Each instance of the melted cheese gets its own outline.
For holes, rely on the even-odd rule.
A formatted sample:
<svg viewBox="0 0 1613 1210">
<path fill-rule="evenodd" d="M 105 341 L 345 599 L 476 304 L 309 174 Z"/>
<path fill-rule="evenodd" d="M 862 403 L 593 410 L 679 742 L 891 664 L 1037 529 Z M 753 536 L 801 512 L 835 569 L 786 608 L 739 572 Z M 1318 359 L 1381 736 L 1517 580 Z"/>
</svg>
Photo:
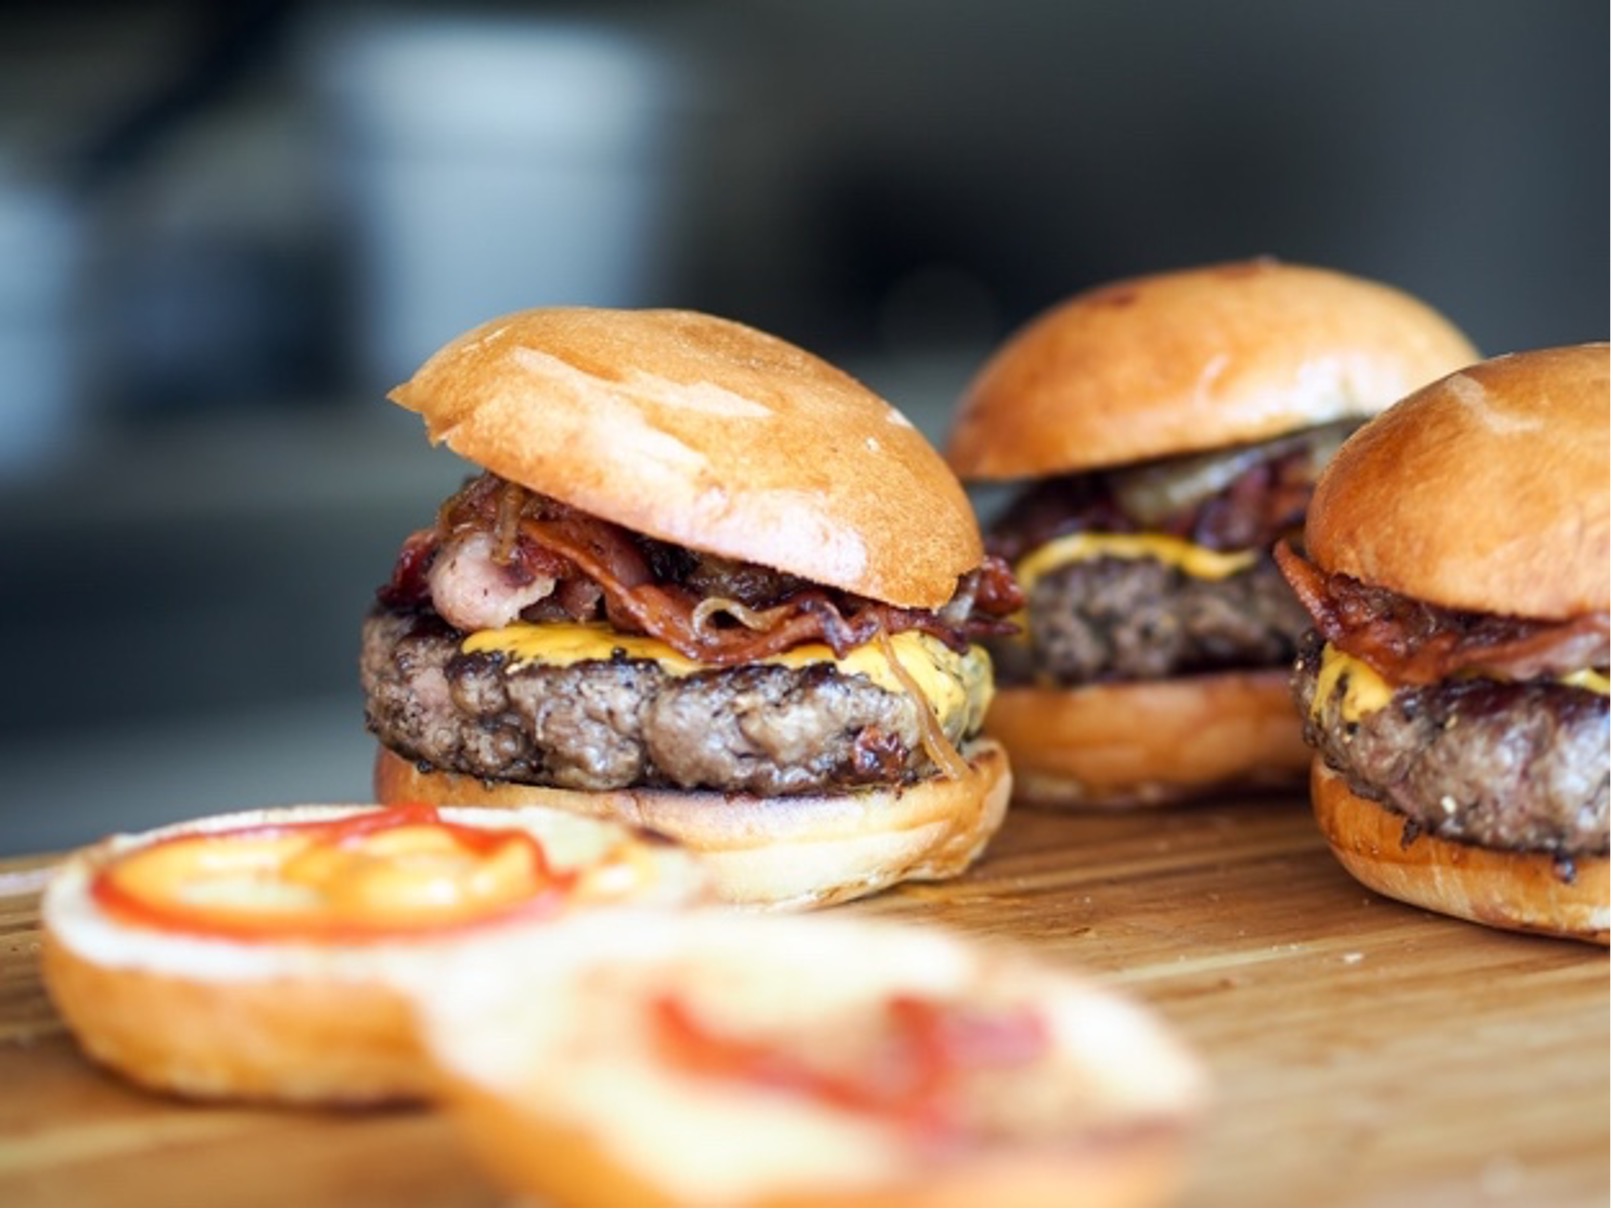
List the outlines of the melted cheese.
<svg viewBox="0 0 1613 1210">
<path fill-rule="evenodd" d="M 1395 690 L 1394 686 L 1366 663 L 1339 650 L 1331 644 L 1325 644 L 1315 692 L 1310 706 L 1312 717 L 1319 717 L 1325 704 L 1333 695 L 1342 680 L 1344 686 L 1340 709 L 1342 720 L 1353 723 L 1364 715 L 1387 707 Z M 1585 669 L 1557 678 L 1561 683 L 1604 695 L 1610 693 L 1608 676 L 1594 669 Z"/>
<path fill-rule="evenodd" d="M 1316 689 L 1310 707 L 1313 718 L 1319 718 L 1326 702 L 1331 699 L 1339 684 L 1343 681 L 1343 695 L 1340 705 L 1340 714 L 1345 722 L 1354 722 L 1364 715 L 1385 708 L 1394 694 L 1394 687 L 1367 664 L 1337 649 L 1327 643 L 1323 649 Z"/>
<path fill-rule="evenodd" d="M 1259 554 L 1253 550 L 1227 552 L 1215 551 L 1178 538 L 1160 534 L 1129 534 L 1077 533 L 1056 538 L 1032 551 L 1016 564 L 1014 573 L 1027 593 L 1036 581 L 1051 572 L 1073 563 L 1105 556 L 1126 559 L 1153 559 L 1174 567 L 1194 578 L 1206 580 L 1224 579 L 1253 565 Z"/>
<path fill-rule="evenodd" d="M 1609 696 L 1610 685 L 1608 674 L 1592 669 L 1585 669 L 1559 677 L 1561 683 L 1593 692 L 1605 696 Z"/>
<path fill-rule="evenodd" d="M 662 641 L 648 636 L 623 634 L 599 623 L 548 622 L 522 623 L 471 633 L 461 645 L 465 653 L 501 652 L 518 668 L 526 664 L 567 665 L 584 661 L 622 659 L 655 661 L 668 675 L 683 676 L 712 670 L 712 666 L 687 658 Z M 914 631 L 889 636 L 889 644 L 903 670 L 911 677 L 937 716 L 944 720 L 960 712 L 967 712 L 966 734 L 976 730 L 989 702 L 991 685 L 989 657 L 979 647 L 960 657 L 934 637 Z M 827 645 L 810 642 L 756 661 L 793 668 L 828 662 L 844 675 L 861 675 L 890 692 L 904 696 L 906 691 L 875 643 L 862 644 L 839 660 Z"/>
</svg>

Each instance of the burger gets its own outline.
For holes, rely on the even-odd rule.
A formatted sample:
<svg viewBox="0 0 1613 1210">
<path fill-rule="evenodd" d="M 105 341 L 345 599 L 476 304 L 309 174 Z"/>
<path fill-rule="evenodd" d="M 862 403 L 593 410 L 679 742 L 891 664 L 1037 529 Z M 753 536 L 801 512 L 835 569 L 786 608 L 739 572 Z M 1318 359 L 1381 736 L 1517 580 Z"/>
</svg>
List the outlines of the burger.
<svg viewBox="0 0 1613 1210">
<path fill-rule="evenodd" d="M 979 736 L 994 680 L 981 640 L 1008 631 L 1020 597 L 1007 565 L 986 556 L 968 498 L 937 452 L 897 410 L 844 373 L 785 341 L 722 318 L 687 311 L 544 308 L 504 316 L 456 338 L 390 396 L 424 418 L 428 434 L 479 470 L 406 540 L 363 628 L 361 671 L 368 727 L 379 742 L 374 785 L 379 801 L 456 805 L 547 805 L 652 829 L 704 854 L 723 898 L 760 907 L 804 907 L 860 896 L 904 879 L 953 877 L 969 866 L 1001 823 L 1011 783 L 1002 747 Z"/>
<path fill-rule="evenodd" d="M 1351 429 L 1411 390 L 1478 357 L 1464 336 L 1430 307 L 1387 286 L 1331 271 L 1262 259 L 1139 277 L 1088 290 L 1036 317 L 1003 344 L 976 375 L 961 401 L 946 449 L 948 461 L 970 487 L 1000 496 L 986 546 L 1013 566 L 1027 600 L 1018 636 L 991 640 L 1000 686 L 985 725 L 1013 760 L 1017 797 L 1046 805 L 1121 808 L 1186 799 L 1229 787 L 1300 784 L 1309 759 L 1288 694 L 1288 670 L 1306 616 L 1271 559 L 1273 543 L 1301 526 L 1317 474 Z"/>
<path fill-rule="evenodd" d="M 1293 690 L 1314 755 L 1310 792 L 1321 829 L 1343 866 L 1362 883 L 1390 897 L 1488 925 L 1609 943 L 1609 349 L 1606 343 L 1525 352 L 1481 362 L 1418 390 L 1351 438 L 1321 478 L 1305 528 L 1303 551 L 1285 545 L 1278 557 L 1313 621 L 1296 663 Z"/>
</svg>

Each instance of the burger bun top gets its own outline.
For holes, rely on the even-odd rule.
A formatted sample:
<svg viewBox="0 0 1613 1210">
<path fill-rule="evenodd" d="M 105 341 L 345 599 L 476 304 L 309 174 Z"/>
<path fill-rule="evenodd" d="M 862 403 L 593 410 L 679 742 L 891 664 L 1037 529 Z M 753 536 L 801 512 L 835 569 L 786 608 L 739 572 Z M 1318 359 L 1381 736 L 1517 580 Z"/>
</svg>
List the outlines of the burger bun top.
<svg viewBox="0 0 1613 1210">
<path fill-rule="evenodd" d="M 388 397 L 424 418 L 431 440 L 511 481 L 643 534 L 725 558 L 758 564 L 899 606 L 936 608 L 953 596 L 958 576 L 978 566 L 983 556 L 978 527 L 962 487 L 927 440 L 891 405 L 843 372 L 782 339 L 725 319 L 686 310 L 532 309 L 497 318 L 449 342 Z"/>
<path fill-rule="evenodd" d="M 945 454 L 964 480 L 1009 480 L 1081 471 L 1258 441 L 1330 421 L 1375 414 L 1413 389 L 1480 356 L 1463 335 L 1431 307 L 1394 288 L 1330 270 L 1257 259 L 1133 278 L 1087 290 L 1046 311 L 1007 340 L 984 366 L 965 393 Z"/>
<path fill-rule="evenodd" d="M 1310 507 L 1305 533 L 1306 553 L 1322 568 L 1444 607 L 1541 619 L 1566 619 L 1609 607 L 1609 345 L 1597 343 L 1528 351 L 1494 358 L 1458 371 L 1420 389 L 1356 432 L 1325 469 Z"/>
</svg>

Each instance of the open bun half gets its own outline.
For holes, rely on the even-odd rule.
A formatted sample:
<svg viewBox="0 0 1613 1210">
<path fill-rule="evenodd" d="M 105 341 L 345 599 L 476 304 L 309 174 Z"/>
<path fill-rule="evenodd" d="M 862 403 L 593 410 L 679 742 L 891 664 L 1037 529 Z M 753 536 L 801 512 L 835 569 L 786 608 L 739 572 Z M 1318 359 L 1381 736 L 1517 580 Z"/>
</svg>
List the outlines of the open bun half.
<svg viewBox="0 0 1613 1210">
<path fill-rule="evenodd" d="M 936 609 L 952 596 L 958 576 L 977 567 L 983 558 L 977 524 L 962 488 L 928 441 L 896 409 L 849 376 L 790 343 L 735 322 L 689 311 L 544 308 L 503 315 L 449 342 L 389 397 L 423 416 L 431 439 L 498 475 L 643 534 L 727 558 L 753 562 L 896 605 Z"/>
<path fill-rule="evenodd" d="M 247 941 L 183 933 L 121 919 L 102 908 L 91 890 L 98 872 L 125 854 L 172 836 L 338 818 L 375 808 L 358 806 L 301 806 L 218 815 L 136 835 L 118 835 L 77 853 L 53 876 L 42 901 L 42 972 L 47 992 L 88 1056 L 142 1086 L 192 1097 L 311 1104 L 352 1104 L 419 1099 L 432 1089 L 431 1071 L 419 1052 L 406 1008 L 391 984 L 432 968 L 455 943 L 495 925 L 372 943 Z M 613 824 L 534 807 L 523 811 L 449 810 L 442 815 L 453 823 L 528 831 L 539 838 L 553 869 L 586 871 L 622 845 L 632 845 L 644 882 L 632 893 L 635 900 L 667 907 L 709 900 L 708 878 L 695 859 L 664 842 Z"/>
<path fill-rule="evenodd" d="M 720 898 L 732 904 L 779 909 L 819 907 L 862 896 L 907 879 L 938 880 L 960 875 L 978 857 L 1002 823 L 1012 784 L 1007 758 L 998 744 L 981 740 L 961 750 L 970 765 L 969 775 L 953 781 L 938 776 L 890 789 L 863 789 L 836 795 L 801 795 L 764 799 L 749 795 L 654 789 L 582 791 L 482 780 L 439 770 L 424 770 L 380 745 L 373 774 L 375 795 L 383 803 L 417 802 L 512 807 L 536 804 L 647 829 L 669 837 L 700 856 Z"/>
<path fill-rule="evenodd" d="M 1038 805 L 1089 808 L 1127 808 L 1163 804 L 1201 796 L 1220 788 L 1300 786 L 1310 759 L 1288 685 L 1287 670 L 1232 672 L 1145 682 L 1098 684 L 1071 688 L 1010 686 L 997 689 L 984 728 L 1007 749 L 1014 771 L 1017 800 Z"/>
<path fill-rule="evenodd" d="M 1545 619 L 1568 618 L 1609 607 L 1609 345 L 1602 343 L 1522 352 L 1472 365 L 1425 386 L 1355 433 L 1323 472 L 1308 514 L 1305 539 L 1308 555 L 1319 567 L 1445 607 Z"/>
<path fill-rule="evenodd" d="M 1346 781 L 1317 757 L 1312 766 L 1311 795 L 1317 822 L 1339 862 L 1362 884 L 1388 897 L 1448 915 L 1503 929 L 1565 937 L 1607 946 L 1610 940 L 1609 862 L 1607 854 L 1578 856 L 1560 866 L 1552 855 L 1487 849 L 1422 833 L 1407 840 L 1405 818 L 1374 801 L 1354 794 Z"/>
<path fill-rule="evenodd" d="M 1256 441 L 1331 421 L 1374 414 L 1428 381 L 1477 359 L 1479 353 L 1451 323 L 1427 305 L 1395 288 L 1330 270 L 1261 259 L 1143 276 L 1093 288 L 1043 313 L 1008 339 L 984 365 L 966 392 L 945 451 L 949 462 L 964 480 L 1007 480 L 1072 472 Z"/>
<path fill-rule="evenodd" d="M 518 1200 L 573 1205 L 1116 1205 L 1161 1203 L 1182 1177 L 1185 1144 L 1203 1097 L 1203 1073 L 1188 1052 L 1138 1003 L 1000 942 L 976 943 L 942 930 L 834 915 L 771 917 L 707 911 L 636 921 L 590 920 L 524 948 L 519 937 L 462 952 L 416 997 L 424 1037 L 443 1074 L 445 1098 L 471 1148 Z M 720 1039 L 778 1054 L 785 1065 L 870 1083 L 875 1095 L 901 1062 L 887 1039 L 889 1005 L 895 997 L 912 997 L 980 1018 L 1034 1019 L 1043 1043 L 995 1070 L 958 1069 L 949 1103 L 971 1123 L 940 1146 L 895 1113 L 811 1093 L 812 1081 L 768 1085 L 730 1067 L 689 1067 L 659 1032 L 658 1013 L 671 998 Z"/>
</svg>

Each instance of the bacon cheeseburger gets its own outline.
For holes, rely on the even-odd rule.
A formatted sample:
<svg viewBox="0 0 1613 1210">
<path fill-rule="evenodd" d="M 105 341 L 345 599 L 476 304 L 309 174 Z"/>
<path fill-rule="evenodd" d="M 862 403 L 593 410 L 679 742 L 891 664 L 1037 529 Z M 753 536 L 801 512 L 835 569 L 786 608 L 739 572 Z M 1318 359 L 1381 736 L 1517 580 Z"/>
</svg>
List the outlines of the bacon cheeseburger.
<svg viewBox="0 0 1613 1210">
<path fill-rule="evenodd" d="M 1281 565 L 1315 621 L 1302 646 L 1293 685 L 1316 756 L 1311 787 L 1316 815 L 1337 857 L 1355 878 L 1390 897 L 1490 925 L 1609 942 L 1609 348 L 1597 344 L 1500 356 L 1444 378 L 1410 396 L 1348 441 L 1320 482 L 1305 529 L 1305 554 L 1281 548 Z"/>
<path fill-rule="evenodd" d="M 789 908 L 834 903 L 910 878 L 948 878 L 967 868 L 1000 824 L 1011 784 L 1002 748 L 976 738 L 993 688 L 990 660 L 975 639 L 1007 632 L 1020 596 L 1006 565 L 985 557 L 967 496 L 938 455 L 900 413 L 845 374 L 786 342 L 733 322 L 691 312 L 539 309 L 499 318 L 447 344 L 391 397 L 424 417 L 430 437 L 486 470 L 441 506 L 435 524 L 409 538 L 364 627 L 362 670 L 369 727 L 381 743 L 374 784 L 382 802 L 494 805 L 540 803 L 653 828 L 707 855 L 721 895 L 733 902 Z"/>
<path fill-rule="evenodd" d="M 1267 553 L 1278 538 L 1300 526 L 1317 473 L 1350 429 L 1411 390 L 1478 357 L 1464 337 L 1430 308 L 1392 288 L 1328 271 L 1261 260 L 1134 278 L 1081 293 L 1032 321 L 986 362 L 962 401 L 946 453 L 953 467 L 970 484 L 1007 483 L 1015 492 L 987 534 L 988 549 L 1012 561 L 1028 602 L 1021 636 L 992 644 L 1000 684 L 985 729 L 1008 748 L 1020 796 L 1049 804 L 1122 807 L 1182 799 L 1222 786 L 1299 781 L 1308 759 L 1288 695 L 1286 670 L 1305 617 Z"/>
</svg>

